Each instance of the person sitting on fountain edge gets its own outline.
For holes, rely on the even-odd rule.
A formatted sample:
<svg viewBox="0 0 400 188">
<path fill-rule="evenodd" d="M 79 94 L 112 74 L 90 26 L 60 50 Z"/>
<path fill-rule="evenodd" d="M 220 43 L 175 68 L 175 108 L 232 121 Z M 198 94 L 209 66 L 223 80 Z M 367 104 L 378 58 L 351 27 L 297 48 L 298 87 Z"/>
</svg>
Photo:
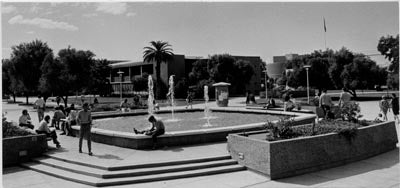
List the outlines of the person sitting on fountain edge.
<svg viewBox="0 0 400 188">
<path fill-rule="evenodd" d="M 143 131 L 139 131 L 134 128 L 133 127 L 133 132 L 134 130 L 135 134 L 144 134 L 152 137 L 153 143 L 153 149 L 156 149 L 157 147 L 157 136 L 163 135 L 165 132 L 165 128 L 164 124 L 161 120 L 157 120 L 152 114 L 148 119 L 149 122 L 152 123 L 152 127 L 148 130 Z"/>
</svg>

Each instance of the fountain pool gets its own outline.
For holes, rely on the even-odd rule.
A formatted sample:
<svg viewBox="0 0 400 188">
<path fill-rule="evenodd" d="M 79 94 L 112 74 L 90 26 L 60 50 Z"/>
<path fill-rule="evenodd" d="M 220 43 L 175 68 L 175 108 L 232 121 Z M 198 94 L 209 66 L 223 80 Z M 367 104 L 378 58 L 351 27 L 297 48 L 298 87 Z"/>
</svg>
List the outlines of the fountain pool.
<svg viewBox="0 0 400 188">
<path fill-rule="evenodd" d="M 207 119 L 204 118 L 204 109 L 175 109 L 175 117 L 183 120 L 176 122 L 165 122 L 166 129 L 166 133 L 158 138 L 159 145 L 172 146 L 176 146 L 225 141 L 228 134 L 258 130 L 262 129 L 266 121 L 276 121 L 283 116 L 292 116 L 296 124 L 312 123 L 315 119 L 315 115 L 311 114 L 305 114 L 282 112 L 277 112 L 261 110 L 237 109 L 221 108 L 211 109 L 215 118 L 210 119 L 210 125 L 205 126 Z M 92 141 L 123 147 L 137 149 L 143 149 L 150 148 L 153 144 L 150 136 L 143 135 L 137 135 L 133 133 L 133 128 L 145 129 L 151 126 L 147 121 L 148 113 L 144 112 L 136 113 L 130 112 L 128 113 L 93 115 L 94 122 L 92 130 Z M 159 110 L 153 115 L 165 120 L 171 117 L 171 110 Z M 74 133 L 78 134 L 80 126 L 73 126 Z"/>
</svg>

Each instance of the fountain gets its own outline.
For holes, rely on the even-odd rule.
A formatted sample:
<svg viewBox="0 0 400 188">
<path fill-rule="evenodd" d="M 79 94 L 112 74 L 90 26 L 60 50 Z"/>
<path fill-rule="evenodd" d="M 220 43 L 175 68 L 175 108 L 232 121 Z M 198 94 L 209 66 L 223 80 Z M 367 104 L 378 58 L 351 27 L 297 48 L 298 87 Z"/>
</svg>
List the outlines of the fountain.
<svg viewBox="0 0 400 188">
<path fill-rule="evenodd" d="M 149 75 L 148 78 L 148 102 L 147 100 L 148 106 L 148 111 L 149 115 L 153 115 L 154 113 L 154 100 L 153 85 L 154 87 L 153 81 L 151 75 Z"/>
<path fill-rule="evenodd" d="M 208 86 L 204 86 L 204 97 L 205 101 L 204 114 L 205 115 L 204 118 L 205 120 L 206 118 L 207 122 L 204 126 L 205 127 L 211 127 L 212 125 L 210 123 L 210 119 L 214 119 L 217 117 L 212 117 L 211 115 L 211 111 L 208 105 L 209 98 L 208 91 Z"/>
<path fill-rule="evenodd" d="M 174 109 L 176 105 L 174 99 L 174 79 L 173 81 L 174 75 L 171 75 L 169 78 L 169 95 L 170 97 L 172 118 L 171 119 L 167 119 L 166 122 L 176 122 L 181 120 L 176 118 L 175 119 L 174 113 Z"/>
</svg>

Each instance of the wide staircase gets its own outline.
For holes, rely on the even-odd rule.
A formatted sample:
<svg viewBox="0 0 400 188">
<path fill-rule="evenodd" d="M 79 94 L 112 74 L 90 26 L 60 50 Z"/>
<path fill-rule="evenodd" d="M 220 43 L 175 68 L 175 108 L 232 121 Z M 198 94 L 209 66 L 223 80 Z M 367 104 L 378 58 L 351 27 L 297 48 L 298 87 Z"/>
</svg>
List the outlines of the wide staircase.
<svg viewBox="0 0 400 188">
<path fill-rule="evenodd" d="M 34 159 L 32 162 L 22 164 L 23 167 L 46 174 L 60 178 L 80 183 L 98 187 L 120 185 L 158 181 L 201 176 L 232 172 L 245 170 L 245 167 L 238 165 L 229 155 L 223 156 L 174 161 L 153 163 L 129 165 L 112 167 L 107 167 L 80 162 L 49 155 L 44 155 L 43 157 Z"/>
</svg>

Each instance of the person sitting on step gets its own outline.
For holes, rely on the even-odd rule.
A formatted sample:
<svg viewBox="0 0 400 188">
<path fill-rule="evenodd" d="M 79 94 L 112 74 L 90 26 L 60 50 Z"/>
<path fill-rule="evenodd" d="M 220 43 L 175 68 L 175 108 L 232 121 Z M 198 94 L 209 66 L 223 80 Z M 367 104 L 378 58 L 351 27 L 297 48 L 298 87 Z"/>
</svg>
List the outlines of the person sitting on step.
<svg viewBox="0 0 400 188">
<path fill-rule="evenodd" d="M 54 129 L 49 129 L 48 125 L 50 121 L 50 116 L 48 115 L 46 115 L 42 121 L 41 121 L 39 126 L 37 130 L 36 129 L 36 133 L 40 134 L 44 134 L 48 137 L 52 138 L 54 144 L 56 144 L 56 147 L 59 148 L 61 147 L 60 143 L 57 139 L 57 135 Z"/>
</svg>

